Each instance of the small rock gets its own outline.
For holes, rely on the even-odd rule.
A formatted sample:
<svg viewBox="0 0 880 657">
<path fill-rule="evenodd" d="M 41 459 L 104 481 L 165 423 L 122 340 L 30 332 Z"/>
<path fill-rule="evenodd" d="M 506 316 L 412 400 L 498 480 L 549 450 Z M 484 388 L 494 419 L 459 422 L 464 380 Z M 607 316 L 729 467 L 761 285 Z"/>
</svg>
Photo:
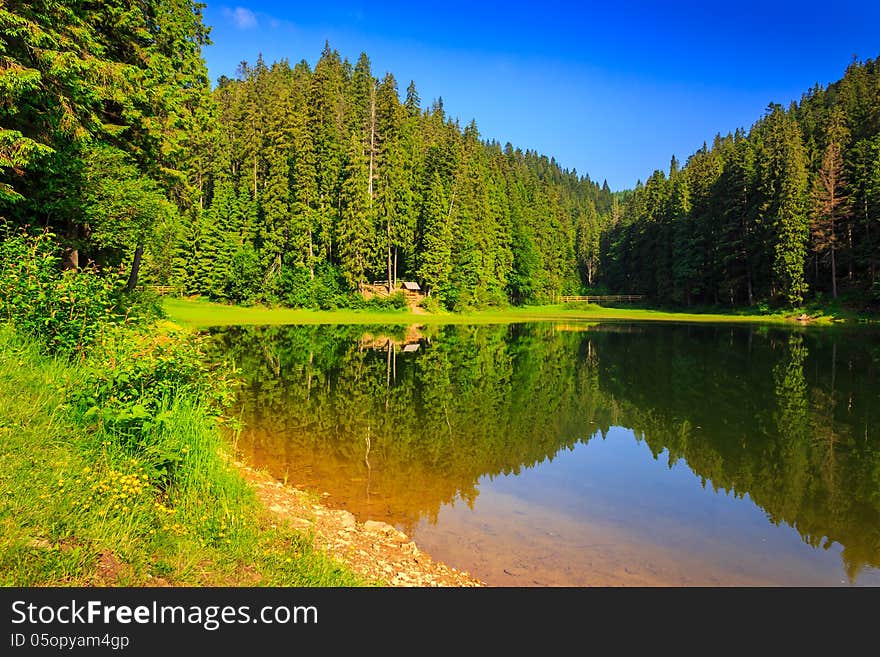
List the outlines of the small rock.
<svg viewBox="0 0 880 657">
<path fill-rule="evenodd" d="M 365 531 L 388 534 L 397 533 L 396 529 L 387 523 L 379 521 L 367 520 L 363 526 Z"/>
<path fill-rule="evenodd" d="M 348 529 L 352 530 L 356 528 L 356 520 L 354 516 L 351 512 L 344 510 L 339 510 L 334 512 L 334 517 L 335 519 L 343 529 Z"/>
</svg>

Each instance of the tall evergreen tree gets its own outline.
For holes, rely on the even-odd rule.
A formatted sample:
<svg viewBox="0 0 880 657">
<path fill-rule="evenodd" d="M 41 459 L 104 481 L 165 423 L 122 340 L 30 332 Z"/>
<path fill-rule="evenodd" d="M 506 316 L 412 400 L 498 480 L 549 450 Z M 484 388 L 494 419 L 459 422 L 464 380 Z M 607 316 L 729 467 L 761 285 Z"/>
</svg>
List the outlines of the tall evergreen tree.
<svg viewBox="0 0 880 657">
<path fill-rule="evenodd" d="M 813 180 L 812 195 L 812 231 L 815 247 L 818 252 L 828 252 L 830 259 L 831 288 L 833 299 L 838 297 L 836 257 L 839 225 L 849 214 L 847 185 L 844 168 L 843 144 L 847 137 L 842 114 L 839 109 L 832 113 L 830 126 L 827 132 L 828 142 L 823 155 L 821 165 Z"/>
<path fill-rule="evenodd" d="M 340 202 L 341 213 L 338 228 L 337 238 L 339 263 L 343 274 L 350 285 L 360 291 L 367 281 L 367 275 L 374 250 L 373 218 L 367 180 L 369 174 L 368 157 L 364 152 L 361 138 L 356 133 L 351 134 L 341 183 Z"/>
<path fill-rule="evenodd" d="M 789 305 L 797 306 L 802 302 L 806 289 L 804 270 L 809 228 L 806 203 L 808 181 L 805 156 L 800 130 L 793 116 L 778 106 L 773 106 L 767 116 L 763 128 L 765 135 L 759 165 L 761 170 L 762 188 L 761 215 L 770 228 L 773 242 L 772 286 Z"/>
</svg>

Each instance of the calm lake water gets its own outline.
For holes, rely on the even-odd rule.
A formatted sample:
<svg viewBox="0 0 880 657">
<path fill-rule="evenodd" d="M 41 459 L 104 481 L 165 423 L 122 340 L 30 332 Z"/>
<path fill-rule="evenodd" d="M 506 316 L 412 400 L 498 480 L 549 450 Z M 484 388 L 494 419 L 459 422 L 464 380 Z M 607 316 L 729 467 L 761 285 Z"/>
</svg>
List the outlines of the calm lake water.
<svg viewBox="0 0 880 657">
<path fill-rule="evenodd" d="M 360 520 L 383 520 L 400 528 L 437 559 L 499 586 L 683 585 L 880 585 L 880 333 L 873 329 L 809 330 L 738 326 L 601 323 L 532 323 L 497 326 L 368 327 L 318 326 L 225 329 L 212 332 L 211 342 L 218 355 L 233 359 L 245 378 L 241 414 L 246 426 L 238 445 L 245 459 L 293 485 L 323 493 L 327 505 L 350 510 Z"/>
</svg>

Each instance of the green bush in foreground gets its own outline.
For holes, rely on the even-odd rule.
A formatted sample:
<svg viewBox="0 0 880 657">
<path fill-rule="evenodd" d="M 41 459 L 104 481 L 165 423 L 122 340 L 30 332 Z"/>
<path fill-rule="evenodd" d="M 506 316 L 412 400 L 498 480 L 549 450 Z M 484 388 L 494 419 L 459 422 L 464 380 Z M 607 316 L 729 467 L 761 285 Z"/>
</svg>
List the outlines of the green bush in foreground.
<svg viewBox="0 0 880 657">
<path fill-rule="evenodd" d="M 41 341 L 50 352 L 68 355 L 80 354 L 95 341 L 102 327 L 116 311 L 118 280 L 114 277 L 101 277 L 92 269 L 62 272 L 60 268 L 60 256 L 49 232 L 30 238 L 23 234 L 13 234 L 0 242 L 0 287 L 4 292 L 0 299 L 0 314 L 21 333 Z"/>
</svg>

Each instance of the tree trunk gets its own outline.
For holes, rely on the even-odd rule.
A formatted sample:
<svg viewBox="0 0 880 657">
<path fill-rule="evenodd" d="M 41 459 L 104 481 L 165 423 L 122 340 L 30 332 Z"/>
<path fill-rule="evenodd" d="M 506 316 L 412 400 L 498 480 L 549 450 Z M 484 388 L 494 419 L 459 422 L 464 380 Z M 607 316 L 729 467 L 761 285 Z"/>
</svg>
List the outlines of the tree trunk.
<svg viewBox="0 0 880 657">
<path fill-rule="evenodd" d="M 371 89 L 370 100 L 370 139 L 369 162 L 369 170 L 368 185 L 369 201 L 370 207 L 372 207 L 373 197 L 373 177 L 374 163 L 375 141 L 375 126 L 376 122 L 375 105 L 375 92 Z"/>
<path fill-rule="evenodd" d="M 398 247 L 395 246 L 394 251 L 394 264 L 393 266 L 394 284 L 395 289 L 397 284 L 398 266 Z"/>
<path fill-rule="evenodd" d="M 75 270 L 79 268 L 79 251 L 75 248 L 65 250 L 62 266 L 63 269 L 68 270 L 72 269 Z"/>
<path fill-rule="evenodd" d="M 309 244 L 308 247 L 308 263 L 310 274 L 310 279 L 313 280 L 314 278 L 314 268 L 313 245 L 313 239 L 311 226 L 308 231 Z"/>
<path fill-rule="evenodd" d="M 831 253 L 831 268 L 832 290 L 832 296 L 835 300 L 838 296 L 837 292 L 836 275 L 836 260 L 835 249 L 833 243 L 832 243 L 830 251 Z"/>
<path fill-rule="evenodd" d="M 129 292 L 133 291 L 137 285 L 139 270 L 143 253 L 143 244 L 139 242 L 136 246 L 130 274 L 125 289 Z"/>
<path fill-rule="evenodd" d="M 387 273 L 388 291 L 390 295 L 394 289 L 392 286 L 392 273 L 391 234 L 390 217 L 386 217 L 387 246 Z"/>
<path fill-rule="evenodd" d="M 749 263 L 747 270 L 747 291 L 749 307 L 750 306 L 754 305 L 754 301 L 752 281 L 752 277 L 751 264 Z"/>
<path fill-rule="evenodd" d="M 71 221 L 67 221 L 67 238 L 71 241 L 71 246 L 64 251 L 62 263 L 63 269 L 67 270 L 71 269 L 75 270 L 79 268 L 79 251 L 75 244 L 77 243 L 80 236 L 79 226 Z"/>
<path fill-rule="evenodd" d="M 854 278 L 854 256 L 853 239 L 852 222 L 848 220 L 847 225 L 848 246 L 849 254 L 848 262 L 849 266 L 848 277 L 850 282 L 852 282 Z"/>
</svg>

